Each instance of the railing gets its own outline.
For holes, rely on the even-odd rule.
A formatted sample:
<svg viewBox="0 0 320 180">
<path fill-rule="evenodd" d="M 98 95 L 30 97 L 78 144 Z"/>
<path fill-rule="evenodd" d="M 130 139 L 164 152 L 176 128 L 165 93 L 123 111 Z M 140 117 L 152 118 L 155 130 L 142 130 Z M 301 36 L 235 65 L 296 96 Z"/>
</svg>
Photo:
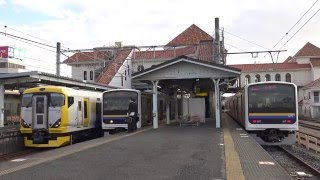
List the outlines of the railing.
<svg viewBox="0 0 320 180">
<path fill-rule="evenodd" d="M 304 132 L 297 132 L 295 133 L 296 135 L 296 139 L 298 144 L 301 145 L 302 145 L 309 150 L 310 150 L 310 149 L 315 151 L 316 153 L 320 153 L 320 137 L 316 137 L 312 135 L 308 134 Z"/>
<path fill-rule="evenodd" d="M 22 150 L 25 149 L 23 143 L 23 138 L 21 135 L 17 126 L 13 127 L 0 128 L 0 155 L 2 155 L 17 152 Z"/>
</svg>

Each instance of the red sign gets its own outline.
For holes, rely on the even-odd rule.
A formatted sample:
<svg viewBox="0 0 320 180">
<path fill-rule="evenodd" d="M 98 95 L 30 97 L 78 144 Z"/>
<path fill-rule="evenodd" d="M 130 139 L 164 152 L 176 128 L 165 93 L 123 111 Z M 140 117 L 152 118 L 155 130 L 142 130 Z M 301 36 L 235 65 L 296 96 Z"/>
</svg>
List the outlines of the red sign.
<svg viewBox="0 0 320 180">
<path fill-rule="evenodd" d="M 8 58 L 8 54 L 9 48 L 8 46 L 0 46 L 0 58 Z"/>
</svg>

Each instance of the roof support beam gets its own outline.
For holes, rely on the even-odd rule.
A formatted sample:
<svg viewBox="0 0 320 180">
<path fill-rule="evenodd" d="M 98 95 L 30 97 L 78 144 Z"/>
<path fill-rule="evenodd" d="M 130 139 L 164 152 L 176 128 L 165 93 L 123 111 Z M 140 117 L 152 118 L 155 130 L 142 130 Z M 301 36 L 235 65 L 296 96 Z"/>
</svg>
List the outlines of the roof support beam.
<svg viewBox="0 0 320 180">
<path fill-rule="evenodd" d="M 157 96 L 157 86 L 159 81 L 152 81 L 153 87 L 153 128 L 156 129 L 158 128 L 158 120 L 157 101 L 158 103 Z"/>
<path fill-rule="evenodd" d="M 214 79 L 212 78 L 213 81 L 215 86 L 215 108 L 216 124 L 216 128 L 220 128 L 221 127 L 220 123 L 221 125 L 220 118 L 220 94 L 219 85 L 220 79 Z"/>
</svg>

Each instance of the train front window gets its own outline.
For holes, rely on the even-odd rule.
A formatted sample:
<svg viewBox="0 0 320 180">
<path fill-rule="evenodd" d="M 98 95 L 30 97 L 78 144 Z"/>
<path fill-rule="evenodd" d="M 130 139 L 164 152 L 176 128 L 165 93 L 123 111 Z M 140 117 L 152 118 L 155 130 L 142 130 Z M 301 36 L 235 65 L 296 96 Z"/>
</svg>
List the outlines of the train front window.
<svg viewBox="0 0 320 180">
<path fill-rule="evenodd" d="M 261 113 L 265 112 L 272 113 L 289 113 L 294 112 L 296 111 L 295 106 L 296 108 L 295 99 L 295 91 L 294 87 L 290 85 L 276 84 L 269 84 L 267 85 L 254 85 L 249 87 L 248 90 L 248 105 L 249 113 Z"/>
<path fill-rule="evenodd" d="M 49 106 L 52 107 L 60 107 L 64 105 L 65 104 L 64 102 L 65 100 L 63 99 L 65 99 L 63 94 L 55 93 L 50 93 L 50 101 Z"/>
<path fill-rule="evenodd" d="M 31 107 L 32 103 L 32 98 L 33 94 L 24 94 L 22 98 L 21 108 L 22 107 Z"/>
<path fill-rule="evenodd" d="M 116 92 L 110 92 L 104 93 L 103 98 L 103 113 L 106 114 L 124 114 L 127 112 L 129 105 L 129 101 L 131 97 L 137 101 L 138 94 L 135 92 L 122 91 L 118 91 Z"/>
</svg>

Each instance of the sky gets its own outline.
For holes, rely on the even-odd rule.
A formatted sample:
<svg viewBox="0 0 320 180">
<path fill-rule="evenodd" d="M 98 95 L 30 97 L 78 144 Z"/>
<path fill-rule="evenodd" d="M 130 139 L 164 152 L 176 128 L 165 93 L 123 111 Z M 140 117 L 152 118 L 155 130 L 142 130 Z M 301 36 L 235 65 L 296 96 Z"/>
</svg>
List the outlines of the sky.
<svg viewBox="0 0 320 180">
<path fill-rule="evenodd" d="M 157 45 L 164 45 L 193 24 L 199 27 L 210 35 L 214 35 L 214 20 L 217 16 L 220 21 L 220 28 L 224 30 L 225 48 L 230 52 L 264 51 L 273 50 L 287 50 L 280 53 L 277 60 L 277 54 L 273 54 L 273 59 L 282 63 L 288 56 L 292 56 L 308 42 L 320 47 L 320 13 L 316 13 L 320 8 L 320 2 L 316 0 L 227 0 L 220 1 L 214 0 L 101 0 L 67 0 L 0 0 L 0 32 L 3 32 L 35 41 L 55 47 L 57 42 L 61 42 L 63 49 L 91 49 L 95 47 L 110 46 L 119 40 L 124 45 L 148 46 Z M 16 39 L 0 34 L 0 46 L 12 46 L 25 49 L 25 56 L 24 61 L 28 69 L 51 73 L 55 73 L 56 49 L 51 47 L 26 43 Z M 257 58 L 252 58 L 252 54 L 228 55 L 226 64 L 272 63 L 270 55 L 263 53 L 259 53 Z M 63 64 L 61 72 L 62 75 L 70 76 L 71 68 Z M 61 61 L 65 60 L 67 56 L 61 56 Z M 72 56 L 70 52 L 65 55 Z"/>
</svg>

